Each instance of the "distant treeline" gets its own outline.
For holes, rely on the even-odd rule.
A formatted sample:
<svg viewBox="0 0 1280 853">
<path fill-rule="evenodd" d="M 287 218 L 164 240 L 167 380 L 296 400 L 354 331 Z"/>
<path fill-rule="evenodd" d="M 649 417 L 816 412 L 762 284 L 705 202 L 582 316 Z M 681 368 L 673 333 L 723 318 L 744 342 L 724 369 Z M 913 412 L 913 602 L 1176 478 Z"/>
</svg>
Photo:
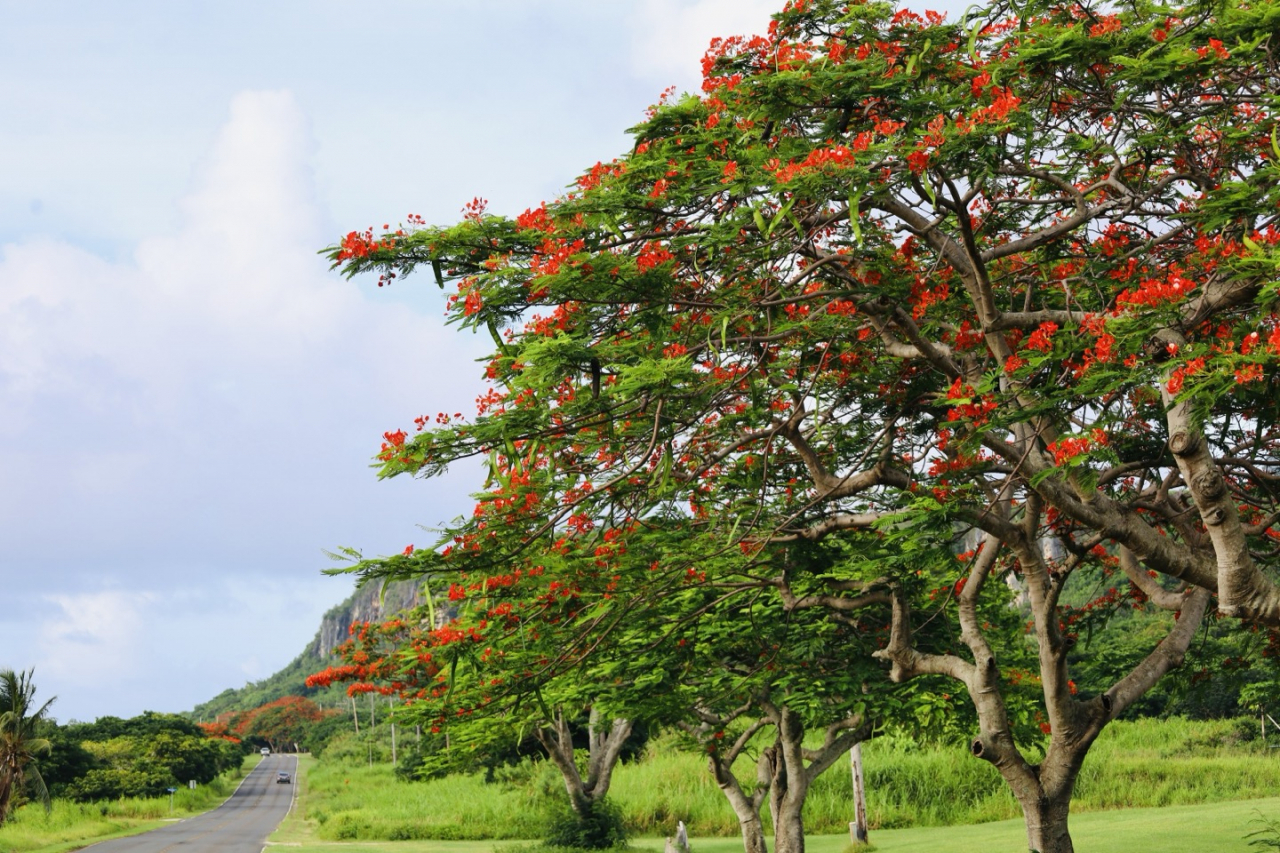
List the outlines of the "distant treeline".
<svg viewBox="0 0 1280 853">
<path fill-rule="evenodd" d="M 240 765 L 244 747 L 226 740 L 208 737 L 197 725 L 180 715 L 146 712 L 129 720 L 107 715 L 91 723 L 45 724 L 42 734 L 51 744 L 49 755 L 38 758 L 39 769 L 52 796 L 82 801 L 163 795 L 169 787 L 185 787 L 192 781 L 204 785 L 224 771 Z"/>
</svg>

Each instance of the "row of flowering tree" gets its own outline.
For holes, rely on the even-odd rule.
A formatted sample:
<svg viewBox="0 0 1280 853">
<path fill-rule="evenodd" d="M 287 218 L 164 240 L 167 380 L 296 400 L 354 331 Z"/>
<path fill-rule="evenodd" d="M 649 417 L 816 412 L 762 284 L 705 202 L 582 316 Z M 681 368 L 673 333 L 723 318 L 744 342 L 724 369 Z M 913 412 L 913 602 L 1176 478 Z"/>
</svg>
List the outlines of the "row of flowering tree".
<svg viewBox="0 0 1280 853">
<path fill-rule="evenodd" d="M 340 712 L 333 710 L 325 712 L 311 699 L 299 696 L 285 696 L 249 710 L 223 713 L 213 722 L 198 724 L 209 738 L 217 738 L 237 744 L 247 741 L 266 745 L 274 752 L 290 752 L 321 748 L 326 737 L 332 735 L 332 725 L 322 726 L 323 722 L 342 716 Z"/>
<path fill-rule="evenodd" d="M 449 309 L 456 324 L 494 336 L 476 415 L 423 415 L 415 433 L 387 432 L 381 474 L 434 476 L 462 458 L 487 459 L 490 475 L 474 515 L 453 525 L 439 549 L 361 563 L 367 577 L 431 573 L 465 595 L 509 586 L 566 611 L 537 637 L 558 651 L 525 664 L 533 679 L 600 663 L 635 642 L 669 670 L 684 647 L 663 644 L 666 600 L 690 580 L 753 607 L 723 607 L 716 620 L 745 636 L 756 608 L 779 608 L 780 619 L 832 621 L 852 630 L 824 645 L 824 654 L 842 655 L 859 686 L 943 676 L 967 690 L 976 720 L 971 754 L 994 765 L 1022 806 L 1032 850 L 1069 852 L 1068 805 L 1085 756 L 1102 729 L 1180 662 L 1205 618 L 1229 619 L 1242 630 L 1280 626 L 1280 588 L 1276 581 L 1280 319 L 1276 316 L 1280 199 L 1276 34 L 1280 7 L 1271 0 L 1160 4 L 995 3 L 955 20 L 872 4 L 792 0 L 763 37 L 715 40 L 705 59 L 703 93 L 663 100 L 635 130 L 632 150 L 588 170 L 566 196 L 506 219 L 474 203 L 455 227 L 405 226 L 348 234 L 329 256 L 347 275 L 376 271 L 389 283 L 419 268 L 456 288 Z M 1093 696 L 1077 692 L 1067 658 L 1084 626 L 1121 606 L 1168 611 L 1167 633 L 1133 669 Z M 1040 742 L 1019 740 L 1010 657 L 1021 653 L 1006 619 L 990 618 L 1013 592 L 1024 609 L 1037 673 Z M 508 654 L 473 624 L 431 632 L 454 655 Z M 529 634 L 518 602 L 498 602 L 484 618 Z M 416 693 L 427 708 L 449 695 L 453 662 Z M 808 565 L 793 555 L 833 541 L 841 560 Z M 677 537 L 650 560 L 634 542 L 657 534 Z M 575 644 L 617 622 L 632 638 Z M 368 683 L 400 684 L 402 660 Z M 779 671 L 801 684 L 806 672 L 786 655 Z M 870 656 L 888 671 L 863 671 Z"/>
<path fill-rule="evenodd" d="M 709 770 L 739 820 L 747 852 L 768 850 L 761 810 L 768 804 L 776 850 L 803 850 L 803 804 L 814 778 L 878 727 L 925 702 L 937 705 L 940 685 L 892 685 L 871 656 L 890 637 L 889 615 L 832 619 L 817 608 L 793 609 L 774 592 L 773 579 L 780 570 L 792 574 L 797 588 L 818 590 L 817 577 L 854 582 L 872 568 L 883 572 L 894 557 L 881 551 L 852 558 L 842 542 L 808 543 L 745 554 L 707 525 L 690 526 L 688 518 L 673 516 L 628 526 L 626 536 L 570 534 L 548 549 L 528 548 L 504 558 L 508 572 L 476 575 L 428 551 L 361 563 L 360 571 L 375 575 L 427 573 L 448 579 L 449 621 L 436 628 L 435 603 L 382 624 L 356 624 L 350 641 L 336 650 L 344 662 L 310 677 L 312 686 L 347 681 L 351 692 L 395 693 L 407 702 L 397 716 L 419 723 L 438 744 L 426 770 L 473 769 L 500 747 L 532 736 L 562 774 L 570 805 L 584 825 L 608 820 L 613 811 L 603 806 L 614 768 L 634 728 L 677 727 L 707 756 Z M 938 579 L 957 568 L 954 557 L 944 549 L 932 555 L 945 566 Z M 821 747 L 805 748 L 805 735 L 816 730 L 824 733 Z M 752 754 L 749 776 L 740 779 L 738 759 Z M 929 643 L 946 646 L 946 631 L 928 631 Z M 928 579 L 913 570 L 912 587 L 923 589 Z M 1007 607 L 992 610 L 991 619 L 1013 618 Z"/>
</svg>

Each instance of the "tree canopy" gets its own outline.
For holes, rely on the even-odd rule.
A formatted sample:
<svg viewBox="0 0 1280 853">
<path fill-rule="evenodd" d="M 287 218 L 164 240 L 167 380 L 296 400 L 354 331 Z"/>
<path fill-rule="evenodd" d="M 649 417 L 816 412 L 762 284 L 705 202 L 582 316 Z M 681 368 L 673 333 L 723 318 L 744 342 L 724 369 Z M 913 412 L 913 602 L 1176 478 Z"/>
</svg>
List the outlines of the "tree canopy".
<svg viewBox="0 0 1280 853">
<path fill-rule="evenodd" d="M 1207 610 L 1273 631 L 1280 623 L 1277 406 L 1280 149 L 1276 126 L 1280 6 L 1272 2 L 986 5 L 957 21 L 874 3 L 791 0 L 762 37 L 716 39 L 704 60 L 703 93 L 663 99 L 635 129 L 632 150 L 586 171 L 566 195 L 512 218 L 490 215 L 478 199 L 454 227 L 431 227 L 412 217 L 399 228 L 349 233 L 329 254 L 348 275 L 377 270 L 387 284 L 425 266 L 441 286 L 453 281 L 452 322 L 494 336 L 475 416 L 441 412 L 384 435 L 382 475 L 435 475 L 463 457 L 487 458 L 490 477 L 473 516 L 453 524 L 441 548 L 362 564 L 368 576 L 457 571 L 498 578 L 525 555 L 581 548 L 625 549 L 633 532 L 678 520 L 688 541 L 708 536 L 759 562 L 731 581 L 771 592 L 790 611 L 814 607 L 842 616 L 877 607 L 893 624 L 878 654 L 896 680 L 942 674 L 966 685 L 979 720 L 972 753 L 997 765 L 1025 808 L 1031 847 L 1046 852 L 1072 849 L 1065 818 L 1075 777 L 1096 734 L 1181 660 Z M 999 636 L 979 610 L 1010 583 L 1020 590 L 1035 641 L 1047 753 L 1035 760 L 1013 739 Z M 1117 606 L 1170 611 L 1164 634 L 1138 663 L 1093 696 L 1078 693 L 1067 659 L 1082 624 Z M 813 575 L 778 567 L 773 548 L 836 538 L 851 544 L 852 558 L 841 570 Z M 921 605 L 952 613 L 953 647 L 928 649 L 918 641 Z M 659 568 L 672 579 L 699 567 L 674 552 Z M 913 578 L 951 575 L 926 605 Z"/>
</svg>

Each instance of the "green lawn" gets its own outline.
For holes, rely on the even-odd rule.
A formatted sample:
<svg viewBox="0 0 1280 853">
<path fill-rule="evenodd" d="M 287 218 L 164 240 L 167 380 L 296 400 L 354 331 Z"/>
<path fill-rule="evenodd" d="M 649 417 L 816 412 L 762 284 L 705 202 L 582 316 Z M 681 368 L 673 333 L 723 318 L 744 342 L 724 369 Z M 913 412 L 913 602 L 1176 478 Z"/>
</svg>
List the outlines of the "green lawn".
<svg viewBox="0 0 1280 853">
<path fill-rule="evenodd" d="M 1243 836 L 1255 828 L 1249 824 L 1259 814 L 1280 815 L 1280 797 L 1267 799 L 1193 806 L 1120 810 L 1082 814 L 1072 818 L 1073 835 L 1078 853 L 1134 853 L 1140 851 L 1171 853 L 1255 853 Z M 931 827 L 873 832 L 871 840 L 877 853 L 1026 853 L 1022 821 L 1003 821 L 962 827 Z M 294 832 L 272 836 L 274 844 L 287 844 L 289 853 L 485 853 L 514 850 L 512 842 L 475 841 L 327 842 L 310 840 L 296 826 Z M 736 853 L 742 849 L 739 838 L 693 838 L 693 853 Z M 814 835 L 807 840 L 809 853 L 842 853 L 848 844 L 847 835 Z M 662 851 L 662 839 L 645 838 L 634 841 L 636 850 Z"/>
<path fill-rule="evenodd" d="M 1257 853 L 1245 839 L 1258 815 L 1280 816 L 1280 797 L 1157 808 L 1121 809 L 1076 814 L 1070 821 L 1078 853 L 1134 853 L 1139 850 L 1160 853 Z M 515 853 L 521 845 L 510 841 L 326 841 L 315 839 L 316 824 L 306 818 L 308 771 L 315 762 L 304 756 L 298 772 L 298 805 L 267 844 L 295 853 L 491 853 Z M 1024 830 L 1020 819 L 963 826 L 918 828 L 874 831 L 871 838 L 876 853 L 1026 853 Z M 736 853 L 742 849 L 739 837 L 692 838 L 693 853 Z M 843 853 L 848 845 L 848 835 L 811 835 L 808 840 L 809 853 Z M 662 838 L 639 838 L 632 843 L 638 851 L 662 851 Z"/>
<path fill-rule="evenodd" d="M 1280 815 L 1280 798 L 1174 807 L 1114 810 L 1079 814 L 1071 818 L 1072 833 L 1078 853 L 1134 853 L 1139 850 L 1160 853 L 1246 853 L 1251 850 L 1244 836 L 1255 828 L 1249 824 L 1260 812 L 1267 815 Z M 1024 828 L 1020 819 L 960 827 L 935 827 L 875 832 L 871 840 L 881 853 L 921 853 L 945 850 L 949 853 L 1026 853 Z M 810 848 L 816 853 L 838 853 L 847 839 L 835 836 L 827 846 L 826 837 Z"/>
</svg>

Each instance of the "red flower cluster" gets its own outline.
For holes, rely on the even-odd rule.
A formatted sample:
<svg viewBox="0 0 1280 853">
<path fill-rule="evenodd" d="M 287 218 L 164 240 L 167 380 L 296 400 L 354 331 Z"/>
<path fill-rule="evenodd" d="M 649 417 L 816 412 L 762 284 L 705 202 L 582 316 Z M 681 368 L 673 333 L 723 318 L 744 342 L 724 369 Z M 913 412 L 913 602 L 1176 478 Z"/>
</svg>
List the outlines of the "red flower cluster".
<svg viewBox="0 0 1280 853">
<path fill-rule="evenodd" d="M 535 230 L 550 233 L 556 230 L 547 215 L 546 203 L 544 201 L 537 209 L 527 209 L 516 218 L 516 225 L 523 230 Z"/>
<path fill-rule="evenodd" d="M 1055 465 L 1061 466 L 1082 455 L 1087 453 L 1096 446 L 1105 446 L 1109 444 L 1109 438 L 1105 431 L 1098 429 L 1094 429 L 1090 436 L 1070 437 L 1048 444 L 1047 449 L 1054 457 Z"/>
<path fill-rule="evenodd" d="M 647 242 L 636 257 L 637 268 L 642 273 L 674 260 L 674 256 L 665 246 L 657 242 Z"/>
<path fill-rule="evenodd" d="M 1026 348 L 1048 353 L 1053 348 L 1052 337 L 1059 329 L 1058 324 L 1051 322 L 1044 322 L 1027 338 Z"/>
<path fill-rule="evenodd" d="M 579 239 L 571 243 L 561 239 L 549 238 L 543 242 L 530 261 L 530 270 L 535 278 L 557 274 L 570 257 L 582 251 L 585 246 L 585 242 Z"/>
<path fill-rule="evenodd" d="M 1117 296 L 1116 301 L 1118 305 L 1141 305 L 1154 306 L 1164 303 L 1177 302 L 1184 298 L 1195 288 L 1195 284 L 1181 275 L 1178 271 L 1174 270 L 1165 279 L 1144 279 L 1136 290 L 1126 289 Z"/>
<path fill-rule="evenodd" d="M 855 137 L 853 148 L 842 144 L 812 150 L 803 161 L 795 162 L 785 166 L 775 165 L 774 178 L 779 183 L 786 183 L 800 175 L 829 166 L 838 168 L 852 166 L 855 160 L 855 152 L 867 150 L 873 138 L 871 132 L 864 132 Z"/>
<path fill-rule="evenodd" d="M 980 397 L 972 387 L 964 383 L 962 379 L 957 378 L 949 389 L 947 395 L 948 400 L 964 400 L 968 398 L 970 402 L 962 402 L 949 409 L 947 416 L 947 421 L 957 421 L 967 419 L 971 419 L 977 424 L 985 423 L 990 415 L 997 407 L 996 402 L 985 400 Z"/>
<path fill-rule="evenodd" d="M 626 164 L 615 160 L 608 164 L 598 162 L 585 174 L 577 179 L 576 183 L 583 191 L 594 189 L 602 184 L 606 179 L 623 174 L 626 170 Z"/>
<path fill-rule="evenodd" d="M 363 232 L 351 231 L 342 238 L 336 258 L 338 262 L 364 258 L 376 252 L 385 250 L 389 251 L 395 248 L 395 237 L 389 236 L 375 240 L 373 236 L 373 230 L 372 226 Z"/>
<path fill-rule="evenodd" d="M 332 666 L 318 673 L 312 674 L 306 678 L 306 687 L 327 687 L 336 681 L 345 681 L 355 677 L 363 677 L 364 668 L 356 665 L 344 665 L 342 666 Z"/>
<path fill-rule="evenodd" d="M 1105 15 L 1100 17 L 1098 22 L 1090 26 L 1089 33 L 1091 37 L 1100 37 L 1111 33 L 1118 32 L 1123 28 L 1122 20 L 1116 15 Z"/>
<path fill-rule="evenodd" d="M 1197 53 L 1200 58 L 1206 58 L 1212 53 L 1217 59 L 1228 59 L 1231 53 L 1226 49 L 1221 41 L 1217 39 L 1210 39 L 1208 45 L 1203 47 L 1197 48 Z"/>
<path fill-rule="evenodd" d="M 1175 368 L 1166 384 L 1167 391 L 1171 394 L 1179 394 L 1183 387 L 1185 378 L 1199 373 L 1205 367 L 1205 357 L 1198 357 L 1189 360 L 1184 364 Z"/>
</svg>

